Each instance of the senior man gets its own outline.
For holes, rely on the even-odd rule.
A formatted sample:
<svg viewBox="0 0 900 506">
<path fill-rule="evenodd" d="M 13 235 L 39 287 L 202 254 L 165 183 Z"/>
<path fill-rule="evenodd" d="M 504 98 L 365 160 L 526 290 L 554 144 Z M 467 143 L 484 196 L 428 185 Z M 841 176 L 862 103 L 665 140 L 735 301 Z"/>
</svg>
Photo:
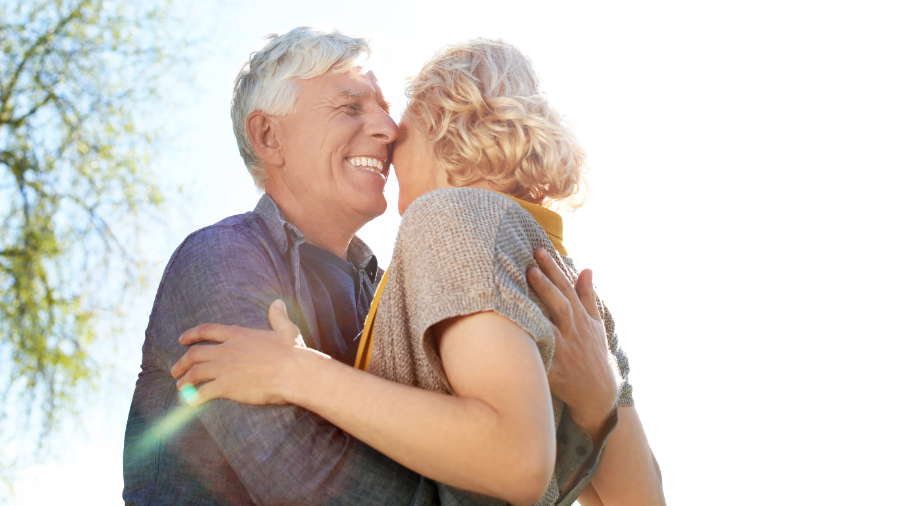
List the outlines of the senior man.
<svg viewBox="0 0 900 506">
<path fill-rule="evenodd" d="M 163 274 L 146 332 L 142 365 L 129 415 L 125 441 L 123 498 L 128 505 L 173 504 L 440 504 L 436 484 L 394 462 L 313 413 L 293 406 L 251 406 L 218 399 L 196 409 L 182 403 L 170 370 L 187 348 L 177 343 L 181 333 L 206 321 L 268 330 L 267 308 L 274 299 L 285 299 L 289 316 L 296 322 L 307 345 L 352 364 L 360 332 L 382 271 L 370 249 L 354 235 L 364 224 L 385 212 L 384 187 L 388 172 L 389 150 L 398 132 L 372 74 L 362 74 L 355 62 L 369 50 L 365 40 L 300 27 L 281 36 L 270 36 L 267 45 L 248 60 L 236 80 L 232 105 L 233 124 L 240 152 L 258 188 L 265 191 L 255 209 L 194 232 L 176 249 Z M 569 418 L 563 420 L 558 468 L 568 473 L 559 479 L 573 484 L 562 501 L 570 504 L 588 482 L 600 456 L 590 437 Z"/>
</svg>

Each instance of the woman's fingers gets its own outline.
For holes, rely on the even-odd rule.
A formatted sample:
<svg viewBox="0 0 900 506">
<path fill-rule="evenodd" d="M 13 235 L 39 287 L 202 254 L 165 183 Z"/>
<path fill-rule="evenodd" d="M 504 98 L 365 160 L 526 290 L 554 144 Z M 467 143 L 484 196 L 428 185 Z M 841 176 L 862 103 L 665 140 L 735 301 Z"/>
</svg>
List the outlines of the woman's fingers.
<svg viewBox="0 0 900 506">
<path fill-rule="evenodd" d="M 221 362 L 203 362 L 192 365 L 190 368 L 178 381 L 176 385 L 180 391 L 187 386 L 195 387 L 198 385 L 214 380 L 221 374 Z"/>
<path fill-rule="evenodd" d="M 172 376 L 176 378 L 182 377 L 193 365 L 214 360 L 218 357 L 221 351 L 219 346 L 209 345 L 194 345 L 176 362 L 171 371 Z"/>
<path fill-rule="evenodd" d="M 225 392 L 220 381 L 212 380 L 198 387 L 193 387 L 182 389 L 182 399 L 191 406 L 198 406 L 208 401 L 219 398 L 223 398 Z"/>
<path fill-rule="evenodd" d="M 297 342 L 300 334 L 299 328 L 291 321 L 287 313 L 285 303 L 280 299 L 276 299 L 270 306 L 268 312 L 269 323 L 278 336 L 287 339 L 292 343 Z M 302 342 L 301 338 L 298 342 Z"/>
<path fill-rule="evenodd" d="M 210 323 L 205 323 L 186 331 L 179 337 L 179 343 L 183 345 L 191 345 L 196 343 L 209 341 L 221 343 L 226 341 L 235 335 L 233 326 Z"/>
<path fill-rule="evenodd" d="M 575 285 L 576 292 L 584 308 L 591 317 L 598 321 L 603 321 L 598 307 L 593 288 L 592 277 L 592 271 L 589 269 L 583 269 L 579 275 Z"/>
</svg>

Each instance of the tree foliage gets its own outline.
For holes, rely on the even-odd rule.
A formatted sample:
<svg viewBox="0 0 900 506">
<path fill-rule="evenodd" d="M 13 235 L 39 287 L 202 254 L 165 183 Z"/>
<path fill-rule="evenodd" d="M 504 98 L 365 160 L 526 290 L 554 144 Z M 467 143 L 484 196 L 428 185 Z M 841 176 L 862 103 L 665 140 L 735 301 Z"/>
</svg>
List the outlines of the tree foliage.
<svg viewBox="0 0 900 506">
<path fill-rule="evenodd" d="M 5 395 L 0 415 L 8 414 L 11 404 L 40 420 L 43 435 L 52 430 L 76 393 L 92 376 L 98 366 L 87 351 L 97 336 L 100 317 L 115 311 L 124 289 L 139 278 L 142 262 L 135 231 L 164 201 L 149 164 L 157 148 L 160 103 L 164 105 L 163 84 L 184 74 L 172 71 L 184 67 L 187 41 L 172 21 L 170 0 L 36 0 L 0 2 L 0 285 L 0 384 Z M 15 403 L 5 397 L 16 395 Z"/>
</svg>

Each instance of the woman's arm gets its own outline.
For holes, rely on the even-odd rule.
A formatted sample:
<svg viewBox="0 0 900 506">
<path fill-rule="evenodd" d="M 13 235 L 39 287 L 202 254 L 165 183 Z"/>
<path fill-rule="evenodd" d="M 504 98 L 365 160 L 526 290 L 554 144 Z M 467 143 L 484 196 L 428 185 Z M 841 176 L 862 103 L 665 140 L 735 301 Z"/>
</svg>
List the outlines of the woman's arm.
<svg viewBox="0 0 900 506">
<path fill-rule="evenodd" d="M 574 420 L 593 437 L 604 422 L 608 411 L 610 361 L 605 330 L 594 298 L 591 270 L 582 271 L 574 287 L 568 282 L 563 273 L 547 254 L 539 250 L 534 255 L 541 269 L 529 269 L 528 274 L 529 284 L 545 302 L 551 313 L 551 319 L 559 325 L 556 351 L 549 376 L 552 391 L 567 403 Z M 660 469 L 645 434 L 636 410 L 633 406 L 619 406 L 618 411 L 618 424 L 606 441 L 606 447 L 597 472 L 578 499 L 585 506 L 599 504 L 604 506 L 665 505 Z"/>
<path fill-rule="evenodd" d="M 554 427 L 549 387 L 538 350 L 530 336 L 516 324 L 494 312 L 478 313 L 441 322 L 433 328 L 444 367 L 456 397 L 391 382 L 345 365 L 322 354 L 290 343 L 297 334 L 285 313 L 272 304 L 273 332 L 267 332 L 207 324 L 188 331 L 182 337 L 182 345 L 210 341 L 223 343 L 217 346 L 193 346 L 172 370 L 173 376 L 180 377 L 179 388 L 201 384 L 192 405 L 219 397 L 252 404 L 291 403 L 309 409 L 408 468 L 449 485 L 502 498 L 514 504 L 530 504 L 540 499 L 550 481 L 555 459 Z"/>
</svg>

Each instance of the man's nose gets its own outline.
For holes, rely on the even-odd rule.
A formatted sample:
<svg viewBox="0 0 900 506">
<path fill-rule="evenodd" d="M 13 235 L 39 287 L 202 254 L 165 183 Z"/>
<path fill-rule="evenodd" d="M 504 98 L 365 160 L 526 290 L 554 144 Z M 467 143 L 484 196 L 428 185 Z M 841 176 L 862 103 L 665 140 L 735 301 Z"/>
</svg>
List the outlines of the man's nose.
<svg viewBox="0 0 900 506">
<path fill-rule="evenodd" d="M 388 113 L 381 111 L 374 114 L 370 122 L 367 126 L 367 134 L 385 143 L 389 144 L 394 142 L 398 135 L 398 127 Z"/>
</svg>

